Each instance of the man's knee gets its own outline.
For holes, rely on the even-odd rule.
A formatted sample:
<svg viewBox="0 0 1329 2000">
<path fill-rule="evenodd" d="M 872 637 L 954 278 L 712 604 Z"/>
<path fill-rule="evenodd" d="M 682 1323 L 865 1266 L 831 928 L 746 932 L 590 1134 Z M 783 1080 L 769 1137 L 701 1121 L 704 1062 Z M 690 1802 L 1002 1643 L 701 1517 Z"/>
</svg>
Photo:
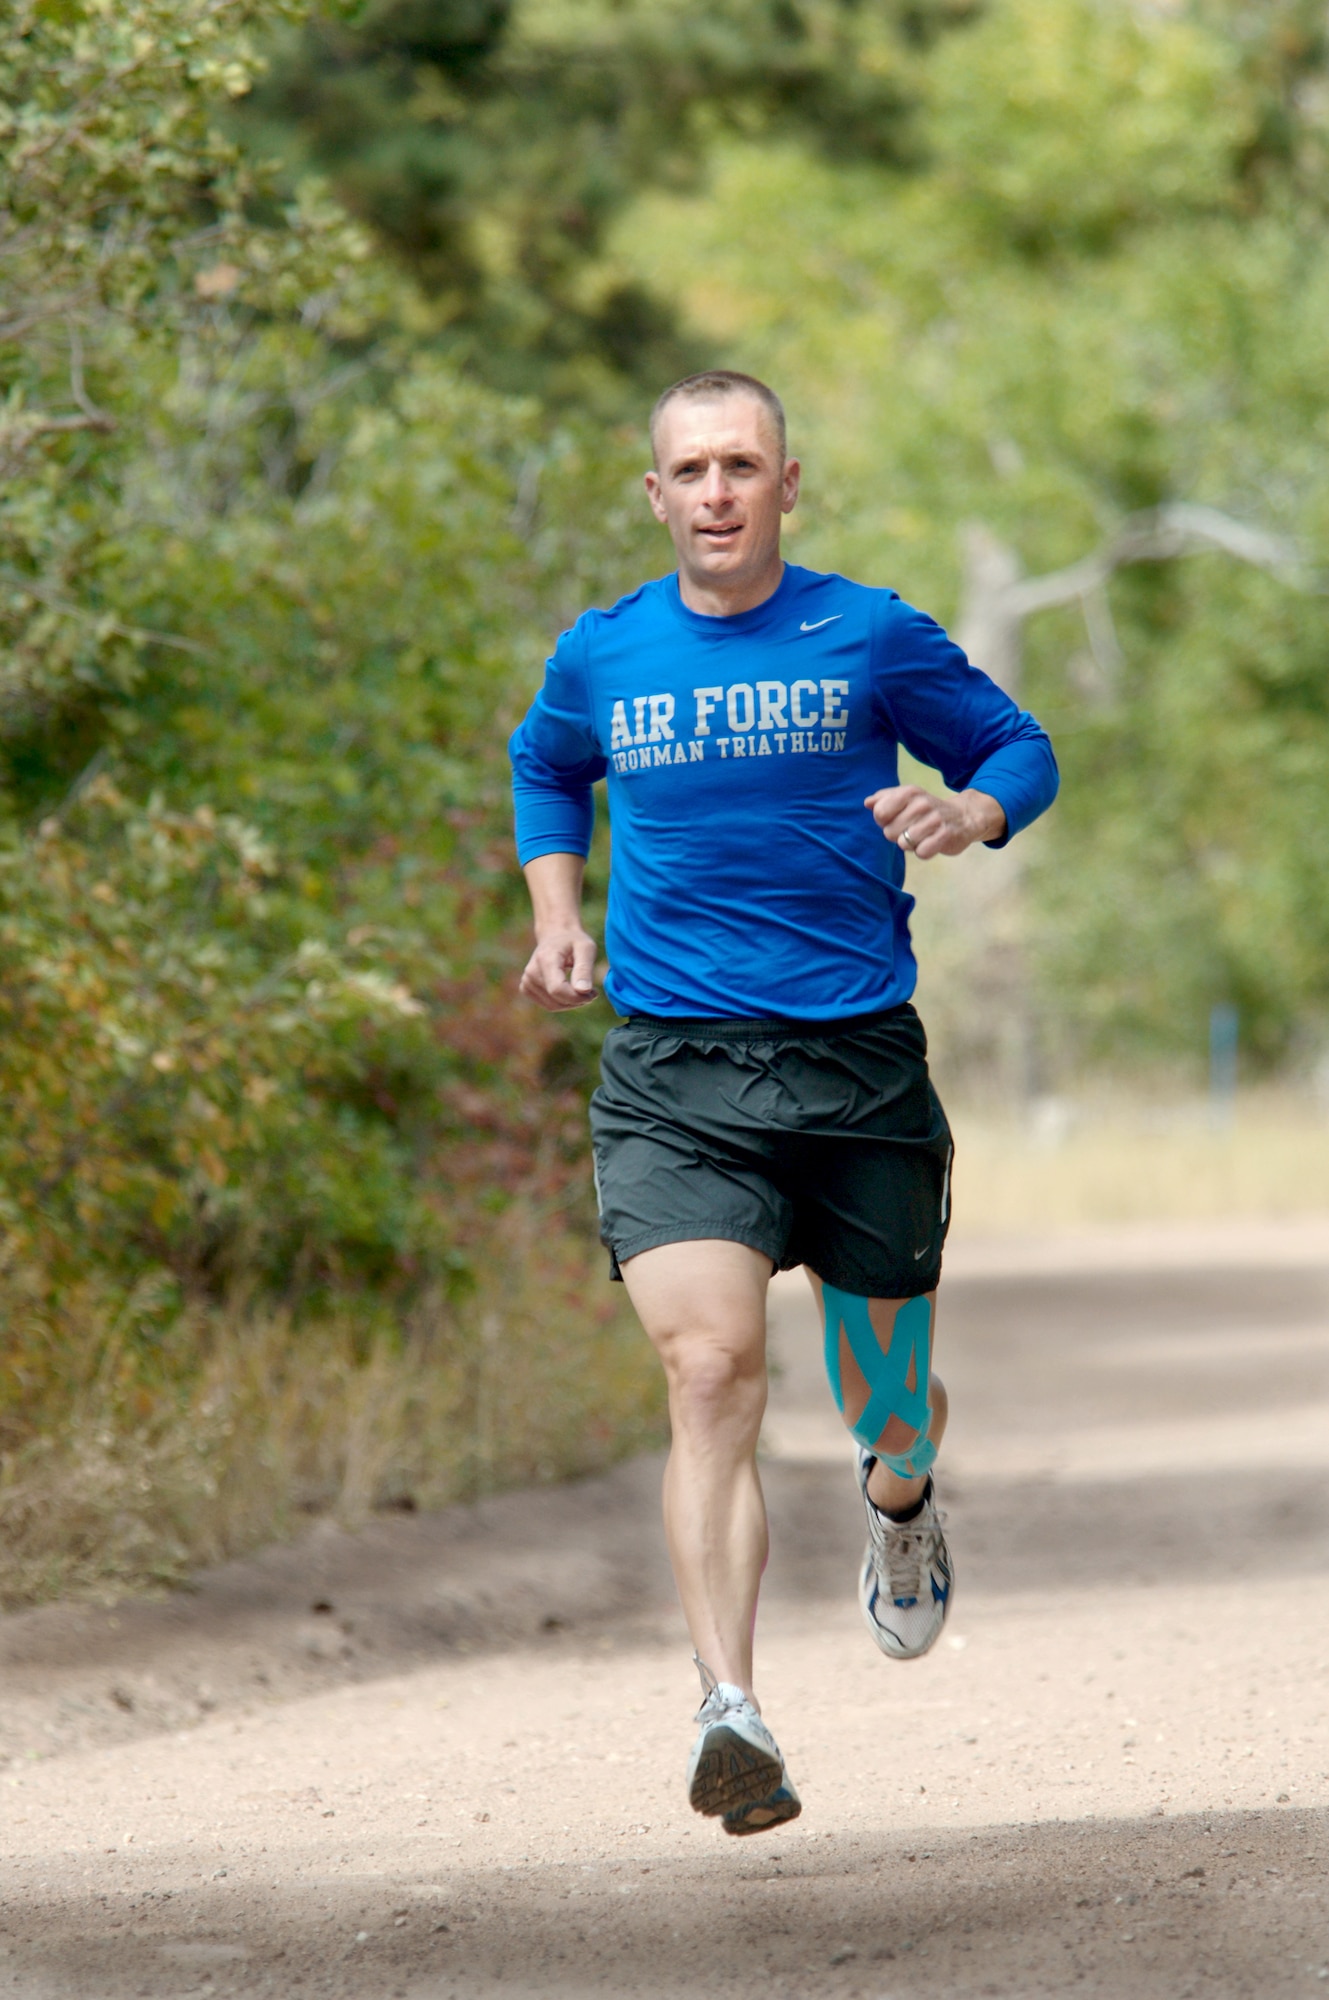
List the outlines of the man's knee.
<svg viewBox="0 0 1329 2000">
<path fill-rule="evenodd" d="M 731 1332 L 691 1328 L 657 1334 L 654 1340 L 665 1368 L 673 1402 L 702 1418 L 722 1416 L 765 1394 L 765 1361 L 760 1343 L 735 1337 Z"/>
</svg>

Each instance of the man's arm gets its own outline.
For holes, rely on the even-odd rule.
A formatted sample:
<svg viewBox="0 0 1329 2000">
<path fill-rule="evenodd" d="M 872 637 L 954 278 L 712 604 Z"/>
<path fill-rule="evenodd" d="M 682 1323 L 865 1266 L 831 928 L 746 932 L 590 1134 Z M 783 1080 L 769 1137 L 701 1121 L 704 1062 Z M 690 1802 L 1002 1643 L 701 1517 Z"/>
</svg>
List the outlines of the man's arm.
<svg viewBox="0 0 1329 2000">
<path fill-rule="evenodd" d="M 584 867 L 594 824 L 593 784 L 606 772 L 606 760 L 597 743 L 592 717 L 583 621 L 562 635 L 546 668 L 545 683 L 511 741 L 517 843 L 533 906 L 536 947 L 521 978 L 520 992 L 551 1012 L 584 1005 L 594 998 L 595 943 L 581 924 L 580 907 Z"/>
<path fill-rule="evenodd" d="M 941 798 L 916 786 L 896 786 L 872 795 L 865 803 L 891 843 L 928 859 L 937 854 L 958 854 L 976 841 L 1000 847 L 1048 808 L 1058 789 L 1057 765 L 1046 732 L 966 656 L 931 618 L 894 599 L 877 610 L 873 677 L 884 720 L 899 742 L 922 762 L 939 771 L 955 798 Z"/>
<path fill-rule="evenodd" d="M 550 1012 L 584 1006 L 595 997 L 594 972 L 597 945 L 581 924 L 580 906 L 585 863 L 580 853 L 548 852 L 527 862 L 524 871 L 532 901 L 536 946 L 521 978 L 520 991 Z"/>
</svg>

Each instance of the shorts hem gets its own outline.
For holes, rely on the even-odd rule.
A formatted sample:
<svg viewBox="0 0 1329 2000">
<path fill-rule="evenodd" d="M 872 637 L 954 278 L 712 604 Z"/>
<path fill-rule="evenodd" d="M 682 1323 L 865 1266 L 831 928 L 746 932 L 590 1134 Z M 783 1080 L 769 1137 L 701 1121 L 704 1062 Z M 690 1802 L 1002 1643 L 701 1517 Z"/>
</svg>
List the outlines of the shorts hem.
<svg viewBox="0 0 1329 2000">
<path fill-rule="evenodd" d="M 603 1239 L 610 1256 L 610 1278 L 616 1282 L 622 1279 L 621 1264 L 646 1250 L 675 1243 L 717 1240 L 741 1244 L 768 1258 L 776 1270 L 783 1268 L 781 1249 L 766 1239 L 759 1239 L 754 1232 L 741 1233 L 735 1228 L 709 1227 L 667 1227 L 639 1234 L 621 1241 L 610 1241 Z"/>
<path fill-rule="evenodd" d="M 941 1264 L 921 1274 L 915 1266 L 907 1272 L 896 1271 L 887 1278 L 863 1288 L 860 1273 L 856 1272 L 838 1278 L 831 1269 L 821 1270 L 809 1260 L 803 1259 L 808 1268 L 823 1283 L 852 1296 L 871 1298 L 903 1300 L 928 1294 L 937 1290 L 941 1277 Z"/>
</svg>

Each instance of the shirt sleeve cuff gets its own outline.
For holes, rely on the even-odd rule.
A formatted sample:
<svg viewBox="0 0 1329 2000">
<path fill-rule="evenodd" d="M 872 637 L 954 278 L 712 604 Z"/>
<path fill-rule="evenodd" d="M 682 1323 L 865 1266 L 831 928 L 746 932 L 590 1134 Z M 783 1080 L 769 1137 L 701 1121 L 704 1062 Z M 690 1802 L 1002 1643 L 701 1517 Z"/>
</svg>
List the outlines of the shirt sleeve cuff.
<svg viewBox="0 0 1329 2000">
<path fill-rule="evenodd" d="M 994 850 L 1004 848 L 1021 828 L 1017 821 L 1012 805 L 1000 781 L 984 783 L 981 779 L 976 779 L 971 788 L 993 799 L 1002 809 L 1005 819 L 1005 827 L 1002 835 L 981 843 Z"/>
<path fill-rule="evenodd" d="M 582 843 L 579 837 L 570 835 L 565 832 L 529 836 L 519 842 L 517 848 L 519 864 L 524 867 L 529 861 L 551 853 L 570 853 L 584 860 L 589 856 L 589 841 Z"/>
</svg>

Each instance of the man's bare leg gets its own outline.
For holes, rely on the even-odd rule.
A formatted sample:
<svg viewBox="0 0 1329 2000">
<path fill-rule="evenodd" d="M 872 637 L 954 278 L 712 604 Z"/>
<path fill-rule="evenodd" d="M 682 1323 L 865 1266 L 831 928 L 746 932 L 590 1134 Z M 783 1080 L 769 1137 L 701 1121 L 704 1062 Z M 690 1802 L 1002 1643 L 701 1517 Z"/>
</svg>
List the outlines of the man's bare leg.
<svg viewBox="0 0 1329 2000">
<path fill-rule="evenodd" d="M 756 1464 L 756 1446 L 766 1402 L 766 1296 L 772 1260 L 742 1244 L 711 1239 L 665 1245 L 639 1253 L 621 1267 L 631 1300 L 663 1364 L 668 1384 L 672 1442 L 664 1483 L 664 1519 L 675 1579 L 695 1649 L 717 1679 L 753 1693 L 753 1630 L 759 1587 L 769 1548 L 765 1506 Z"/>
<path fill-rule="evenodd" d="M 915 1371 L 930 1362 L 933 1295 L 926 1295 L 928 1319 L 920 1328 L 919 1299 L 860 1299 L 851 1294 L 834 1302 L 833 1328 L 839 1332 L 839 1352 L 827 1356 L 846 1424 L 859 1445 L 858 1475 L 866 1506 L 867 1541 L 859 1577 L 859 1606 L 879 1651 L 897 1661 L 917 1660 L 931 1650 L 940 1635 L 951 1604 L 954 1573 L 928 1470 L 932 1454 L 919 1449 L 927 1441 L 939 1446 L 948 1414 L 945 1388 L 934 1373 L 923 1386 Z M 871 1389 L 878 1398 L 869 1425 L 884 1426 L 868 1447 L 863 1423 Z M 895 1342 L 907 1343 L 908 1363 L 902 1379 Z M 823 1287 L 809 1274 L 825 1318 Z M 869 1345 L 868 1328 L 880 1351 L 880 1369 Z M 896 1471 L 884 1462 L 886 1453 L 894 1457 Z"/>
</svg>

